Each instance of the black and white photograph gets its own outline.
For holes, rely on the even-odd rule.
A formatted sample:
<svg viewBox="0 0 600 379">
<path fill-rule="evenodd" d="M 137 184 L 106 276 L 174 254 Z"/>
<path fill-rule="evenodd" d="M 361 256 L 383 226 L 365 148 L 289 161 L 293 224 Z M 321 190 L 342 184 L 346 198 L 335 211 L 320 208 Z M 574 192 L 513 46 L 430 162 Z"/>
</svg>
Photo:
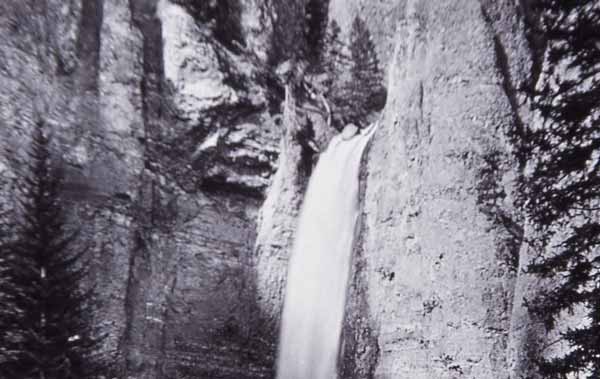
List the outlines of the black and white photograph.
<svg viewBox="0 0 600 379">
<path fill-rule="evenodd" d="M 600 0 L 0 0 L 0 379 L 600 379 Z"/>
</svg>

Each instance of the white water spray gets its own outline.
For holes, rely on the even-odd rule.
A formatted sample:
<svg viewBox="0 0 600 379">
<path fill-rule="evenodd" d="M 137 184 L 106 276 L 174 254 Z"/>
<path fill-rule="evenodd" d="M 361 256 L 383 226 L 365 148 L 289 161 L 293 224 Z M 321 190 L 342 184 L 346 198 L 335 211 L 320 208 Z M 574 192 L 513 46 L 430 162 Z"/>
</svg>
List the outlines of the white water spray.
<svg viewBox="0 0 600 379">
<path fill-rule="evenodd" d="M 303 205 L 296 237 L 288 269 L 286 293 L 282 321 L 277 368 L 277 379 L 335 379 L 346 296 L 346 292 L 358 209 L 359 170 L 362 153 L 375 128 L 371 127 L 362 133 L 346 140 L 340 135 L 333 138 L 329 146 L 320 158 L 308 186 Z"/>
</svg>

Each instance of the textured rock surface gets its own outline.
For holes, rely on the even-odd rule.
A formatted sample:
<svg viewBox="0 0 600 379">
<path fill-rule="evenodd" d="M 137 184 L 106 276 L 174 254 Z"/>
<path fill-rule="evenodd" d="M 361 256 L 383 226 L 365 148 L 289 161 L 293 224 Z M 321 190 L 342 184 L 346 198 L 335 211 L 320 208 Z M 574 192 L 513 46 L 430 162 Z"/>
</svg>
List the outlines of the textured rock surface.
<svg viewBox="0 0 600 379">
<path fill-rule="evenodd" d="M 32 124 L 38 118 L 46 119 L 54 135 L 55 155 L 66 163 L 67 175 L 64 192 L 71 219 L 83 228 L 81 243 L 90 244 L 93 261 L 93 279 L 98 285 L 98 322 L 109 335 L 104 347 L 113 362 L 115 376 L 133 378 L 227 378 L 264 377 L 264 370 L 248 336 L 250 328 L 244 289 L 256 232 L 257 210 L 278 156 L 279 131 L 265 111 L 265 90 L 252 80 L 254 65 L 224 50 L 217 54 L 217 46 L 184 9 L 164 1 L 72 0 L 74 1 L 3 1 L 0 5 L 0 121 L 0 167 L 3 198 L 1 210 L 12 208 L 11 187 L 22 162 Z M 254 19 L 264 11 L 259 3 L 248 3 L 245 19 L 255 45 L 269 39 L 258 32 L 264 19 Z M 231 87 L 230 74 L 241 77 L 242 88 Z M 242 108 L 238 115 L 229 111 Z"/>
<path fill-rule="evenodd" d="M 164 78 L 168 85 L 170 94 L 169 105 L 174 118 L 178 121 L 179 135 L 197 134 L 202 138 L 201 142 L 186 148 L 186 153 L 194 166 L 201 169 L 201 175 L 208 185 L 223 184 L 235 190 L 252 192 L 259 198 L 268 185 L 270 175 L 274 172 L 280 134 L 267 113 L 265 89 L 255 82 L 255 74 L 260 60 L 254 62 L 231 53 L 215 41 L 206 26 L 197 22 L 182 6 L 162 0 L 158 3 L 157 11 L 162 28 Z M 250 3 L 243 8 L 242 25 L 248 32 L 247 38 L 250 47 L 262 46 L 256 50 L 257 57 L 264 56 L 269 34 L 269 21 L 263 13 L 268 12 L 268 6 Z M 258 33 L 262 25 L 262 34 Z"/>
<path fill-rule="evenodd" d="M 166 1 L 160 1 L 158 5 L 158 15 L 161 21 L 163 32 L 164 75 L 173 87 L 173 101 L 178 116 L 192 124 L 198 124 L 202 118 L 205 111 L 216 105 L 236 103 L 236 92 L 223 82 L 224 74 L 219 70 L 217 54 L 208 34 L 183 7 Z"/>
<path fill-rule="evenodd" d="M 511 337 L 511 327 L 531 327 L 513 319 L 512 307 L 521 308 L 522 293 L 514 294 L 518 258 L 523 236 L 522 223 L 514 209 L 515 181 L 520 168 L 513 155 L 509 136 L 518 134 L 526 115 L 522 99 L 516 90 L 523 84 L 531 64 L 518 8 L 509 2 L 443 2 L 433 6 L 424 2 L 408 1 L 395 38 L 396 44 L 389 71 L 389 98 L 382 126 L 375 137 L 365 169 L 367 173 L 361 245 L 363 272 L 358 288 L 367 292 L 366 300 L 374 319 L 354 335 L 374 334 L 376 338 L 355 338 L 356 350 L 376 349 L 381 353 L 358 368 L 377 377 L 447 378 L 518 377 L 522 374 L 512 361 L 509 346 L 521 337 Z M 366 301 L 356 294 L 350 301 Z"/>
<path fill-rule="evenodd" d="M 408 2 L 404 22 L 398 30 L 397 42 L 390 69 L 389 98 L 383 123 L 374 139 L 365 169 L 368 173 L 364 204 L 364 234 L 362 243 L 366 258 L 365 278 L 371 312 L 378 316 L 374 324 L 380 354 L 374 370 L 375 377 L 450 378 L 506 377 L 508 373 L 506 354 L 515 276 L 514 258 L 521 243 L 494 216 L 498 212 L 510 219 L 513 210 L 510 197 L 515 174 L 506 137 L 507 131 L 514 127 L 510 102 L 502 86 L 503 73 L 496 64 L 493 35 L 479 5 L 473 2 L 442 2 L 434 6 L 423 2 Z"/>
</svg>

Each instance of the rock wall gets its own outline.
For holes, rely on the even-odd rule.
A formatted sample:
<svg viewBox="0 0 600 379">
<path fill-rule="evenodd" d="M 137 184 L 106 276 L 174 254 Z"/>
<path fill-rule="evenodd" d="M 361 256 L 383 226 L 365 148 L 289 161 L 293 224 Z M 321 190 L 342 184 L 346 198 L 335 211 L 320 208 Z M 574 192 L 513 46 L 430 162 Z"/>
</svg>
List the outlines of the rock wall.
<svg viewBox="0 0 600 379">
<path fill-rule="evenodd" d="M 2 174 L 2 210 L 14 210 L 14 193 L 33 123 L 40 118 L 45 120 L 53 134 L 54 156 L 68 171 L 63 193 L 71 221 L 82 228 L 80 244 L 89 246 L 93 264 L 92 277 L 98 288 L 96 321 L 108 335 L 103 347 L 117 378 L 263 378 L 267 372 L 253 345 L 245 290 L 255 238 L 257 212 L 278 157 L 280 133 L 267 111 L 265 86 L 256 80 L 257 62 L 248 61 L 216 43 L 206 26 L 197 22 L 184 7 L 165 0 L 134 0 L 8 1 L 0 3 L 0 124 L 0 170 Z M 243 18 L 249 45 L 263 45 L 269 40 L 268 7 L 260 2 L 245 1 Z"/>
<path fill-rule="evenodd" d="M 509 134 L 518 126 L 506 83 L 514 84 L 507 69 L 502 45 L 488 13 L 496 10 L 472 1 L 431 3 L 408 1 L 404 17 L 397 30 L 396 44 L 389 68 L 389 97 L 382 124 L 374 138 L 366 165 L 366 179 L 361 247 L 365 262 L 359 288 L 367 292 L 366 299 L 374 319 L 368 326 L 377 337 L 373 341 L 380 353 L 370 370 L 375 377 L 448 378 L 497 378 L 509 376 L 507 352 L 517 264 L 522 232 L 513 202 L 514 188 L 519 167 L 511 153 Z M 512 16 L 512 31 L 519 26 L 517 18 Z M 517 12 L 512 6 L 505 6 L 503 12 Z"/>
</svg>

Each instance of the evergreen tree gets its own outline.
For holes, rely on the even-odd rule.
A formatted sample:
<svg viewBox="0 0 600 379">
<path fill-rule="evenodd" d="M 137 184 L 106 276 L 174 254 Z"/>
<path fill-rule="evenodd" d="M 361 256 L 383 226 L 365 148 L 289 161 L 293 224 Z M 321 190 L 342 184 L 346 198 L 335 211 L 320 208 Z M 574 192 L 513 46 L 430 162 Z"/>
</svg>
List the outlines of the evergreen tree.
<svg viewBox="0 0 600 379">
<path fill-rule="evenodd" d="M 273 2 L 273 8 L 274 12 L 272 20 L 273 29 L 268 60 L 272 69 L 289 60 L 296 62 L 305 59 L 307 50 L 306 39 L 305 0 L 289 0 L 287 1 L 277 1 Z"/>
<path fill-rule="evenodd" d="M 93 377 L 100 368 L 93 356 L 100 342 L 89 323 L 91 308 L 89 301 L 90 291 L 84 291 L 82 281 L 87 273 L 83 250 L 76 251 L 73 243 L 77 234 L 69 231 L 65 223 L 62 200 L 59 195 L 61 180 L 60 171 L 52 167 L 48 140 L 43 123 L 39 121 L 34 132 L 28 165 L 19 194 L 22 216 L 16 221 L 10 239 L 5 237 L 1 248 L 0 283 L 0 373 L 0 378 L 39 379 L 80 379 Z"/>
<path fill-rule="evenodd" d="M 308 0 L 305 7 L 305 15 L 306 19 L 305 28 L 305 35 L 307 52 L 306 53 L 306 58 L 309 63 L 311 72 L 319 72 L 325 50 L 325 45 L 327 41 L 328 14 L 329 0 Z"/>
<path fill-rule="evenodd" d="M 352 122 L 364 127 L 368 120 L 368 115 L 374 111 L 380 109 L 385 102 L 386 91 L 383 85 L 383 72 L 380 67 L 376 52 L 369 30 L 363 20 L 358 15 L 353 22 L 350 37 L 350 56 L 351 60 L 349 80 L 345 81 L 341 89 L 335 97 L 335 102 L 344 122 Z"/>
<path fill-rule="evenodd" d="M 380 65 L 371 35 L 365 23 L 360 17 L 356 17 L 352 27 L 350 47 L 352 59 L 354 63 L 352 70 L 352 81 L 357 87 L 362 89 L 363 93 L 361 102 L 362 106 L 362 113 L 361 117 L 365 117 L 366 113 L 372 111 L 377 106 L 382 94 L 385 90 L 383 86 L 384 81 L 383 72 Z"/>
<path fill-rule="evenodd" d="M 351 65 L 350 55 L 347 52 L 347 47 L 341 39 L 341 29 L 335 20 L 332 20 L 328 27 L 322 44 L 323 52 L 321 55 L 321 64 L 320 62 L 321 71 L 326 74 L 326 90 L 325 95 L 333 99 L 336 93 L 340 94 L 342 86 L 342 80 L 345 72 L 349 72 Z"/>
<path fill-rule="evenodd" d="M 572 347 L 566 355 L 540 362 L 541 373 L 547 378 L 566 378 L 568 374 L 579 373 L 579 377 L 600 378 L 600 133 L 600 3 L 596 0 L 569 1 L 551 0 L 539 0 L 536 5 L 541 15 L 539 31 L 546 41 L 546 62 L 543 67 L 543 83 L 534 90 L 533 105 L 544 121 L 541 127 L 531 127 L 526 131 L 524 153 L 531 166 L 531 173 L 522 184 L 525 197 L 524 207 L 536 228 L 536 235 L 540 237 L 534 244 L 540 253 L 529 268 L 530 272 L 552 280 L 557 284 L 529 303 L 531 311 L 545 321 L 548 328 L 555 328 L 557 320 L 563 312 L 584 308 L 587 316 L 586 324 L 563 332 L 562 338 Z"/>
</svg>

